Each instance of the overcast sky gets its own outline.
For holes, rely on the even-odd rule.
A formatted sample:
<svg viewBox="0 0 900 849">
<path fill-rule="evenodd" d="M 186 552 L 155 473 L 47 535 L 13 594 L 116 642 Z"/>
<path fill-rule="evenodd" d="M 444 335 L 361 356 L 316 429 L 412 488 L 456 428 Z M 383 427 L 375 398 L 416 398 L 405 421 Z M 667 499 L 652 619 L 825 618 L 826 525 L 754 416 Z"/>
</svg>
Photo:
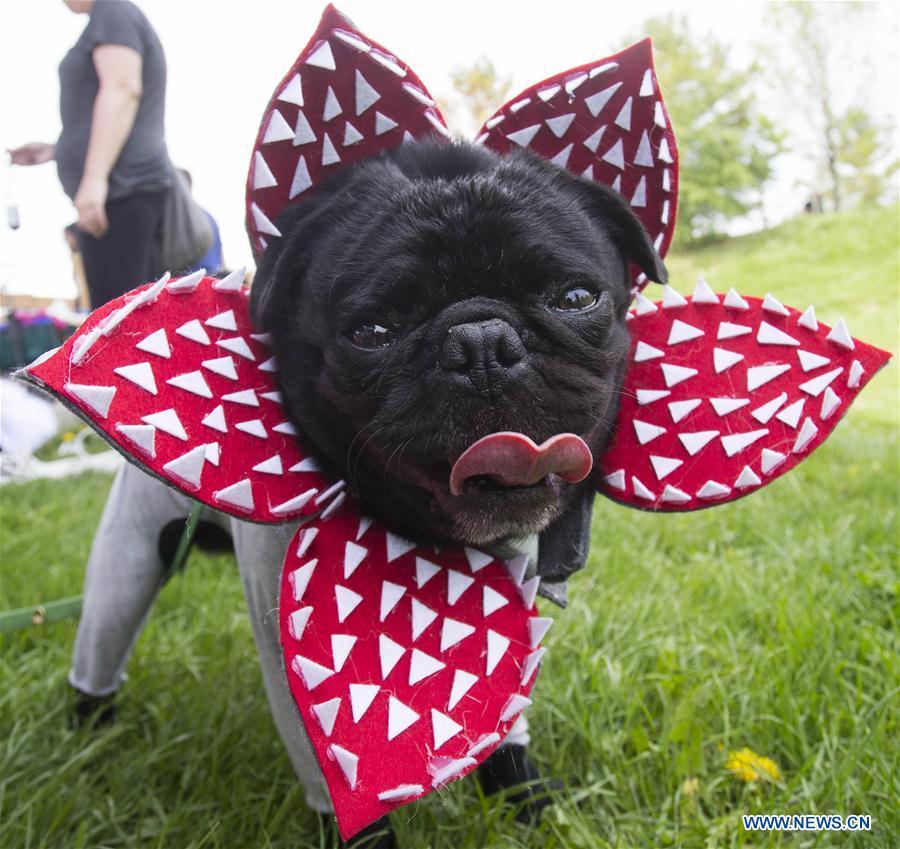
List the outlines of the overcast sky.
<svg viewBox="0 0 900 849">
<path fill-rule="evenodd" d="M 274 87 L 311 35 L 324 4 L 303 0 L 249 0 L 222 4 L 197 0 L 142 0 L 140 4 L 161 37 L 168 59 L 167 139 L 173 162 L 192 171 L 196 198 L 214 214 L 221 226 L 227 263 L 232 267 L 250 263 L 250 250 L 243 229 L 243 185 L 250 151 L 261 113 Z M 645 18 L 670 11 L 684 12 L 696 29 L 731 43 L 736 64 L 746 63 L 764 34 L 765 3 L 669 2 L 634 0 L 620 3 L 559 0 L 537 4 L 462 0 L 442 5 L 402 0 L 345 0 L 337 5 L 365 32 L 405 60 L 439 98 L 450 93 L 449 71 L 485 55 L 492 59 L 499 72 L 513 76 L 517 90 L 557 72 L 619 51 Z M 88 20 L 69 11 L 60 0 L 29 0 L 3 5 L 0 19 L 0 144 L 4 149 L 29 141 L 54 141 L 59 131 L 57 66 Z M 18 204 L 22 226 L 13 233 L 0 221 L 0 284 L 10 291 L 69 296 L 74 293 L 67 250 L 60 230 L 75 218 L 70 203 L 59 188 L 54 165 L 11 169 L 0 165 L 0 197 L 10 192 Z M 878 6 L 885 23 L 871 47 L 876 66 L 872 86 L 888 117 L 897 118 L 896 64 L 898 4 L 885 3 Z M 805 200 L 795 193 L 796 163 L 788 165 L 770 195 L 770 214 L 776 219 L 796 212 Z"/>
</svg>

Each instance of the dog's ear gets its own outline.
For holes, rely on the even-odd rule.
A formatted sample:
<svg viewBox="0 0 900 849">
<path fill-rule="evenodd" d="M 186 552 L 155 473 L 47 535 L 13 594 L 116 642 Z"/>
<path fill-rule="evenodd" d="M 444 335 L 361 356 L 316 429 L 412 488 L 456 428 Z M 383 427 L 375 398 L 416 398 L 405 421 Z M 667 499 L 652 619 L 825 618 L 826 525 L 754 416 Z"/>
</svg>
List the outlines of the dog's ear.
<svg viewBox="0 0 900 849">
<path fill-rule="evenodd" d="M 260 258 L 250 295 L 250 315 L 256 327 L 268 332 L 289 321 L 293 312 L 292 308 L 299 297 L 307 268 L 340 214 L 343 206 L 352 202 L 345 190 L 348 174 L 342 174 L 320 187 L 307 198 L 285 209 L 277 219 L 277 225 L 283 236 L 271 241 Z"/>
<path fill-rule="evenodd" d="M 254 325 L 261 330 L 269 331 L 282 324 L 289 318 L 290 308 L 299 290 L 314 242 L 317 220 L 322 217 L 323 207 L 321 195 L 316 194 L 284 211 L 276 223 L 283 236 L 271 241 L 260 258 L 250 294 L 250 312 Z M 278 274 L 281 267 L 291 269 L 291 274 Z"/>
<path fill-rule="evenodd" d="M 590 549 L 591 539 L 590 535 L 592 512 L 596 492 L 593 486 L 583 484 L 566 510 L 539 535 L 537 573 L 545 583 L 554 583 L 563 582 L 572 574 L 584 567 Z"/>
<path fill-rule="evenodd" d="M 610 233 L 622 255 L 627 261 L 636 264 L 649 279 L 658 283 L 667 283 L 668 273 L 644 226 L 623 197 L 613 189 L 593 181 L 574 177 L 578 184 L 582 202 L 591 215 Z"/>
</svg>

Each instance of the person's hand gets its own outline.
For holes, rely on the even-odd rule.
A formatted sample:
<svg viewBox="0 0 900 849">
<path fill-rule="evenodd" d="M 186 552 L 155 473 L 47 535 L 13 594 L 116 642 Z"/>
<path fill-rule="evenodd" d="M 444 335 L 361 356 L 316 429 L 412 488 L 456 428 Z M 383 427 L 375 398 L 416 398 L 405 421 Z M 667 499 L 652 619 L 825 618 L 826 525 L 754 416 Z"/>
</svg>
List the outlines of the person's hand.
<svg viewBox="0 0 900 849">
<path fill-rule="evenodd" d="M 96 238 L 102 237 L 108 229 L 108 221 L 105 209 L 108 191 L 108 180 L 104 177 L 97 177 L 85 174 L 82 179 L 73 201 L 78 213 L 77 226 L 83 231 Z"/>
<path fill-rule="evenodd" d="M 13 164 L 29 166 L 42 164 L 53 160 L 55 156 L 55 146 L 52 144 L 36 142 L 26 144 L 14 149 L 7 149 Z"/>
</svg>

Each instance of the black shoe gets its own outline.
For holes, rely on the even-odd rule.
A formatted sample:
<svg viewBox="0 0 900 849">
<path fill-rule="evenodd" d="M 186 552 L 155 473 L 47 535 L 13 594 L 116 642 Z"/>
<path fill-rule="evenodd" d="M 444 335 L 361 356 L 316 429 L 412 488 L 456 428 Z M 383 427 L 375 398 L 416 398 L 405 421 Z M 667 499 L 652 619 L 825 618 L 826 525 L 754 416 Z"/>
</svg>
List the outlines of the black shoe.
<svg viewBox="0 0 900 849">
<path fill-rule="evenodd" d="M 369 825 L 345 842 L 337 838 L 336 829 L 333 815 L 318 813 L 324 829 L 331 829 L 337 839 L 336 845 L 345 849 L 396 849 L 396 837 L 390 826 L 389 818 L 385 816 Z"/>
<path fill-rule="evenodd" d="M 115 693 L 105 696 L 95 696 L 84 693 L 73 687 L 75 695 L 72 711 L 69 718 L 69 725 L 72 730 L 81 729 L 97 729 L 111 726 L 116 719 Z"/>
<path fill-rule="evenodd" d="M 396 837 L 390 826 L 389 818 L 385 816 L 366 827 L 347 841 L 344 845 L 349 849 L 396 849 Z"/>
<path fill-rule="evenodd" d="M 557 780 L 543 780 L 528 756 L 526 747 L 519 745 L 504 745 L 495 750 L 477 769 L 477 777 L 485 795 L 492 795 L 506 790 L 513 791 L 506 794 L 506 800 L 519 808 L 515 818 L 519 823 L 534 824 L 538 821 L 543 810 L 553 803 L 551 794 L 562 789 L 562 784 Z"/>
</svg>

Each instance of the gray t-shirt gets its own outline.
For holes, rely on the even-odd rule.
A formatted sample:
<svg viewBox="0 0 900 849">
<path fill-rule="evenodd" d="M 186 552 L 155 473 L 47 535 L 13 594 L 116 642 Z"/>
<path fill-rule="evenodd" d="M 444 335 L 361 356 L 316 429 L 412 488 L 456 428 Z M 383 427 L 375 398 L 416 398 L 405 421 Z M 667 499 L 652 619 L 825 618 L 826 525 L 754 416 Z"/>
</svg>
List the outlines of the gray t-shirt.
<svg viewBox="0 0 900 849">
<path fill-rule="evenodd" d="M 116 200 L 136 194 L 161 190 L 170 185 L 170 168 L 164 137 L 166 63 L 161 43 L 143 13 L 128 0 L 96 0 L 91 10 L 89 22 L 76 43 L 59 65 L 62 130 L 56 145 L 56 158 L 59 178 L 67 195 L 73 199 L 82 177 L 91 128 L 93 105 L 99 89 L 99 80 L 93 61 L 93 50 L 103 44 L 120 44 L 136 50 L 142 57 L 142 95 L 133 128 L 109 177 L 109 200 Z"/>
</svg>

